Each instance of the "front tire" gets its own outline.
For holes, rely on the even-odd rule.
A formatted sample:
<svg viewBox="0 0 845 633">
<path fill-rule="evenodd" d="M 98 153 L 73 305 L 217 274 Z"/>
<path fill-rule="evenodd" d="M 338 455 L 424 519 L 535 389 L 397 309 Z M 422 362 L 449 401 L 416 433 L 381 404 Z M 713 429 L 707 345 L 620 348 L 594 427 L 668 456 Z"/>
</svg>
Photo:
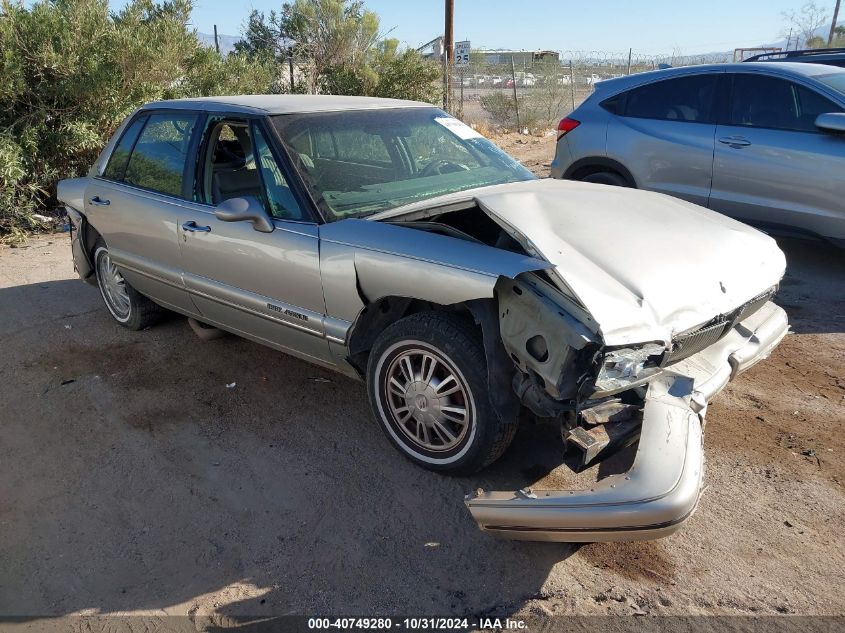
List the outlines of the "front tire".
<svg viewBox="0 0 845 633">
<path fill-rule="evenodd" d="M 516 430 L 517 420 L 501 421 L 490 401 L 485 357 L 480 335 L 470 320 L 454 314 L 427 312 L 407 316 L 388 327 L 377 340 L 369 356 L 367 376 L 368 393 L 373 413 L 388 438 L 406 458 L 427 469 L 452 474 L 471 474 L 495 461 L 508 447 Z"/>
<path fill-rule="evenodd" d="M 97 284 L 104 302 L 112 317 L 121 325 L 131 330 L 140 330 L 152 325 L 161 319 L 164 310 L 137 291 L 124 279 L 122 274 L 111 259 L 108 248 L 103 240 L 99 239 L 95 245 L 93 258 Z"/>
</svg>

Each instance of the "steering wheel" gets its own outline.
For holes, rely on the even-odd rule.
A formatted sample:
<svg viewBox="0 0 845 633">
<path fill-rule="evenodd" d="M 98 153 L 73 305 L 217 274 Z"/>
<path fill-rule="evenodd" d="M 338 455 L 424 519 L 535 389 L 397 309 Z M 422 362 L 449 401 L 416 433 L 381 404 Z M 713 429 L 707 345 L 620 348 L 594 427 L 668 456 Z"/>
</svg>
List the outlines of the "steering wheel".
<svg viewBox="0 0 845 633">
<path fill-rule="evenodd" d="M 456 162 L 445 159 L 435 159 L 426 165 L 419 173 L 419 177 L 425 177 L 435 175 L 441 175 L 449 173 L 453 173 L 459 171 L 466 171 L 470 169 L 467 166 Z"/>
</svg>

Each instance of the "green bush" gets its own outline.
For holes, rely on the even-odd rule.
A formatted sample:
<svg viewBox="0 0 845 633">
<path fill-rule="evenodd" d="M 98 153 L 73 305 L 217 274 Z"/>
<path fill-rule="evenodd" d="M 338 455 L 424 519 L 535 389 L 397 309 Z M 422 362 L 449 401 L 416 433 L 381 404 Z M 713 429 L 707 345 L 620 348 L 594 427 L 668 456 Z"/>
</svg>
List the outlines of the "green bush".
<svg viewBox="0 0 845 633">
<path fill-rule="evenodd" d="M 0 213 L 0 240 L 19 241 L 40 223 L 32 215 L 55 209 L 55 184 L 60 179 L 83 175 L 120 122 L 138 106 L 152 100 L 218 94 L 270 92 L 277 70 L 272 63 L 246 59 L 243 55 L 220 56 L 216 51 L 202 45 L 188 24 L 192 7 L 190 0 L 175 0 L 158 4 L 150 0 L 134 0 L 117 13 L 109 13 L 107 0 L 40 0 L 29 6 L 0 0 Z"/>
</svg>

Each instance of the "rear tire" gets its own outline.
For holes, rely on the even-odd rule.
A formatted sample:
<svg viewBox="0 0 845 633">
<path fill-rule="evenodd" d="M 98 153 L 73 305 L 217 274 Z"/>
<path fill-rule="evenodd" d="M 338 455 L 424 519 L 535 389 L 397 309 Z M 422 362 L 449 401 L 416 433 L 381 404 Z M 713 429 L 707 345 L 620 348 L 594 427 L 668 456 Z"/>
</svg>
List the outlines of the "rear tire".
<svg viewBox="0 0 845 633">
<path fill-rule="evenodd" d="M 622 176 L 615 172 L 609 171 L 602 171 L 589 174 L 580 179 L 584 182 L 609 185 L 623 187 L 630 187 L 629 183 Z"/>
<path fill-rule="evenodd" d="M 113 318 L 121 325 L 131 330 L 140 330 L 152 325 L 161 319 L 165 310 L 138 292 L 123 278 L 122 274 L 111 260 L 107 246 L 102 239 L 98 239 L 94 247 L 93 261 L 98 287 L 105 304 Z"/>
<path fill-rule="evenodd" d="M 406 458 L 429 470 L 460 475 L 471 474 L 490 464 L 503 454 L 516 432 L 518 420 L 501 421 L 490 401 L 485 356 L 480 335 L 470 320 L 454 314 L 426 311 L 406 317 L 389 326 L 379 337 L 370 353 L 367 372 L 367 389 L 373 413 L 387 437 Z"/>
</svg>

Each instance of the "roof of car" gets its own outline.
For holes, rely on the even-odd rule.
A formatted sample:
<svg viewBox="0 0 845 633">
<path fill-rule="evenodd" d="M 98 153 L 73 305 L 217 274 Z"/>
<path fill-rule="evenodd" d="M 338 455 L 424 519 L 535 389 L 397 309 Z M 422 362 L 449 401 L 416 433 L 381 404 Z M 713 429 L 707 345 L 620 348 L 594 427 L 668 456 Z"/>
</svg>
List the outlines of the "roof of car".
<svg viewBox="0 0 845 633">
<path fill-rule="evenodd" d="M 845 72 L 845 69 L 835 66 L 812 63 L 788 62 L 784 61 L 776 64 L 769 62 L 749 62 L 730 64 L 726 63 L 697 65 L 670 68 L 640 73 L 604 80 L 595 84 L 597 91 L 603 89 L 623 89 L 674 76 L 711 72 L 747 72 L 756 70 L 764 71 L 768 74 L 798 75 L 810 78 L 821 75 Z"/>
<path fill-rule="evenodd" d="M 318 95 L 302 95 L 284 94 L 282 95 L 246 95 L 206 97 L 157 101 L 146 104 L 141 109 L 185 109 L 215 112 L 222 111 L 264 115 L 353 110 L 398 108 L 411 107 L 434 107 L 427 103 L 394 99 L 354 96 Z"/>
</svg>

